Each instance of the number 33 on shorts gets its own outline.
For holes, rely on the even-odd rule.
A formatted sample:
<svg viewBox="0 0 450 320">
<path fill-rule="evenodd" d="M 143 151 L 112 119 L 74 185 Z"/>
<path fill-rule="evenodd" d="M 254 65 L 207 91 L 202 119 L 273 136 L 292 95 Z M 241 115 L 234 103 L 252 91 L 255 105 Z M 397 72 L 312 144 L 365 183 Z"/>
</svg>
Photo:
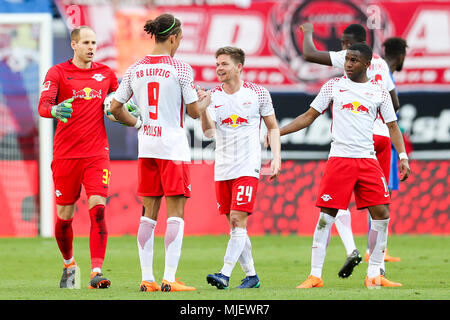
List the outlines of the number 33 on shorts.
<svg viewBox="0 0 450 320">
<path fill-rule="evenodd" d="M 110 171 L 107 169 L 103 169 L 102 183 L 106 185 L 107 186 L 108 186 L 110 181 L 111 175 L 111 171 Z"/>
</svg>

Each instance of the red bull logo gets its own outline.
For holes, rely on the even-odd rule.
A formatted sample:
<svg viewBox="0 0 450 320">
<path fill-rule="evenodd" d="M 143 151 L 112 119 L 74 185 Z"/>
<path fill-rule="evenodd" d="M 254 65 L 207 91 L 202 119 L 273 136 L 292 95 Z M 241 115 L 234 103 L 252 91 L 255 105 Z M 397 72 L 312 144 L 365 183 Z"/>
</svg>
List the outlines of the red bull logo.
<svg viewBox="0 0 450 320">
<path fill-rule="evenodd" d="M 74 90 L 73 91 L 73 98 L 82 98 L 86 100 L 89 100 L 95 98 L 102 98 L 101 91 L 101 89 L 97 91 L 97 90 L 87 87 L 78 91 Z"/>
<path fill-rule="evenodd" d="M 244 124 L 248 124 L 248 119 L 241 117 L 237 115 L 234 114 L 227 118 L 221 121 L 222 126 L 223 125 L 227 125 L 233 127 L 237 127 Z"/>
<path fill-rule="evenodd" d="M 355 102 L 344 104 L 341 109 L 345 109 L 351 111 L 356 114 L 361 113 L 365 113 L 369 114 L 369 109 L 360 103 L 356 101 Z"/>
</svg>

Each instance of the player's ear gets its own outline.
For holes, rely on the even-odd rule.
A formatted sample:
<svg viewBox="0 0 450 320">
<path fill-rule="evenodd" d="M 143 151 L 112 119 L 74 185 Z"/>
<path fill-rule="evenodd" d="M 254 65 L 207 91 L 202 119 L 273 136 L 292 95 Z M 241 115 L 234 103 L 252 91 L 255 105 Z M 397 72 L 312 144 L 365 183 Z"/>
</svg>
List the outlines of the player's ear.
<svg viewBox="0 0 450 320">
<path fill-rule="evenodd" d="M 243 67 L 242 63 L 238 63 L 237 67 L 239 72 L 242 73 L 243 69 Z"/>
</svg>

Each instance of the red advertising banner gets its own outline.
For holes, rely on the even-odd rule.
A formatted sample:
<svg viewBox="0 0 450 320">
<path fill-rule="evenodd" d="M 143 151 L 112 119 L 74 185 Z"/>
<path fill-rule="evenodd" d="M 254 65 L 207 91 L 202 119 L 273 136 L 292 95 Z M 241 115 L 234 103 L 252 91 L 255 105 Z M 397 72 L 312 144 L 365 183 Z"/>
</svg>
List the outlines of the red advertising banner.
<svg viewBox="0 0 450 320">
<path fill-rule="evenodd" d="M 263 176 L 259 183 L 254 211 L 248 221 L 248 232 L 253 235 L 276 234 L 288 234 L 313 235 L 320 210 L 315 205 L 319 185 L 325 162 L 326 161 L 283 161 L 282 173 L 276 181 L 270 180 L 268 176 Z M 393 192 L 390 208 L 390 234 L 427 234 L 450 235 L 450 198 L 448 187 L 450 183 L 450 163 L 444 160 L 430 161 L 413 161 L 409 164 L 413 173 L 406 182 L 400 184 L 400 190 Z M 3 206 L 0 212 L 0 237 L 9 236 L 38 236 L 38 215 L 31 205 L 38 197 L 38 185 L 37 176 L 37 162 L 26 160 L 25 165 L 16 161 L 0 161 L 0 165 L 10 171 L 20 170 L 24 175 L 15 181 L 0 180 L 0 196 Z M 128 234 L 135 235 L 138 229 L 142 208 L 141 199 L 136 195 L 137 185 L 137 161 L 111 161 L 112 173 L 106 209 L 106 218 L 109 235 L 116 236 Z M 191 169 L 192 197 L 187 201 L 185 213 L 185 235 L 227 234 L 229 230 L 225 217 L 219 215 L 215 196 L 214 181 L 214 165 L 206 163 L 193 163 Z M 75 236 L 89 236 L 90 225 L 87 199 L 83 188 L 81 198 L 77 201 L 73 225 Z M 368 226 L 367 210 L 356 210 L 353 200 L 349 207 L 352 214 L 352 222 L 353 232 L 358 235 L 366 235 Z M 166 205 L 163 199 L 155 233 L 160 236 L 164 235 L 166 226 Z M 14 192 L 13 183 L 20 187 L 21 192 Z M 333 228 L 333 235 L 337 234 Z"/>
<path fill-rule="evenodd" d="M 429 90 L 448 90 L 450 83 L 450 1 L 388 1 L 376 0 L 372 1 L 306 0 L 253 1 L 245 9 L 236 5 L 236 1 L 188 1 L 184 0 L 154 1 L 152 7 L 132 5 L 128 2 L 100 2 L 96 5 L 85 5 L 85 1 L 55 1 L 70 28 L 84 23 L 91 25 L 97 32 L 99 45 L 97 61 L 102 60 L 115 68 L 120 76 L 138 58 L 149 53 L 152 42 L 142 29 L 145 21 L 163 12 L 171 12 L 183 22 L 183 41 L 176 55 L 193 66 L 196 81 L 206 87 L 216 85 L 215 63 L 214 52 L 220 47 L 228 45 L 240 47 L 246 51 L 245 80 L 258 82 L 273 91 L 316 91 L 321 83 L 333 76 L 340 74 L 340 70 L 305 62 L 302 56 L 302 34 L 298 26 L 308 21 L 313 23 L 315 28 L 314 38 L 317 49 L 335 51 L 340 50 L 340 37 L 346 26 L 352 23 L 359 23 L 365 26 L 368 32 L 368 42 L 376 53 L 382 54 L 382 44 L 385 39 L 394 36 L 405 38 L 409 46 L 403 70 L 395 75 L 398 89 L 418 91 Z"/>
</svg>

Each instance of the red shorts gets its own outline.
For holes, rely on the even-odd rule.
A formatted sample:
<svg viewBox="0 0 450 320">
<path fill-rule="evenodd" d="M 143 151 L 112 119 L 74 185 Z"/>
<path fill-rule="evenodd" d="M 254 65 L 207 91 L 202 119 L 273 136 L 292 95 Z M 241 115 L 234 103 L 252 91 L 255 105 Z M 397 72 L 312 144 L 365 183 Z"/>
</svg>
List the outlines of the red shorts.
<svg viewBox="0 0 450 320">
<path fill-rule="evenodd" d="M 386 180 L 389 181 L 391 164 L 391 141 L 389 137 L 377 135 L 373 135 L 374 144 L 374 148 L 376 153 L 376 156 L 385 176 Z"/>
<path fill-rule="evenodd" d="M 364 158 L 360 159 L 354 158 L 331 157 L 328 161 L 320 183 L 318 198 L 315 206 L 339 209 L 347 209 L 351 199 L 352 192 L 355 191 L 355 199 L 357 208 L 362 209 L 371 206 L 391 203 L 390 199 L 387 181 L 377 160 Z"/>
<path fill-rule="evenodd" d="M 103 157 L 94 157 L 74 159 L 59 159 L 53 160 L 51 166 L 55 188 L 56 202 L 59 205 L 69 205 L 73 204 L 79 199 L 82 185 L 84 186 L 88 197 L 95 195 L 107 197 L 109 183 L 111 175 L 109 158 Z"/>
<path fill-rule="evenodd" d="M 183 195 L 190 198 L 191 190 L 190 175 L 189 166 L 187 162 L 169 160 L 152 158 L 138 158 L 138 196 L 170 196 Z"/>
<path fill-rule="evenodd" d="M 216 197 L 220 214 L 229 214 L 231 210 L 246 212 L 250 214 L 252 213 L 256 195 L 259 180 L 256 177 L 244 176 L 235 179 L 222 181 L 216 181 L 215 185 L 216 187 Z"/>
</svg>

